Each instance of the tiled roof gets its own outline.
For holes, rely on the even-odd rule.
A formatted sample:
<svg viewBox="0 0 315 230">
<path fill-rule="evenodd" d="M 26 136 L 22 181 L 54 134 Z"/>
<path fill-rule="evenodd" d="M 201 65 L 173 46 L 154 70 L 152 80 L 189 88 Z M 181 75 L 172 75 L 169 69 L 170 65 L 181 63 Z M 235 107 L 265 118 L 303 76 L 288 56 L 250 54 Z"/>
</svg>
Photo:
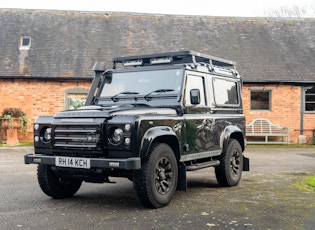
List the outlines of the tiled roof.
<svg viewBox="0 0 315 230">
<path fill-rule="evenodd" d="M 112 57 L 183 50 L 192 50 L 232 60 L 237 62 L 237 68 L 247 82 L 315 82 L 315 19 L 246 18 L 165 15 L 121 13 L 97 12 L 57 11 L 29 10 L 11 10 L 1 9 L 0 14 L 0 76 L 69 77 L 82 77 L 93 76 L 91 69 L 95 61 L 105 61 L 110 69 Z M 29 50 L 19 50 L 21 36 L 31 36 L 31 46 Z"/>
</svg>

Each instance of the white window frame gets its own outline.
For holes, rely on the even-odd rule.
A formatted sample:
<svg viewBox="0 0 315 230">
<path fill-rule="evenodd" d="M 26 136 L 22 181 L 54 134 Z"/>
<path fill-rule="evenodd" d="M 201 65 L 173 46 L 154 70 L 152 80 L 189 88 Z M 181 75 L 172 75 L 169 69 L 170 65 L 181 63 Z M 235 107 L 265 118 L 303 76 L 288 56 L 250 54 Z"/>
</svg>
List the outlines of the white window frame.
<svg viewBox="0 0 315 230">
<path fill-rule="evenodd" d="M 72 110 L 77 108 L 79 107 L 71 108 L 70 109 L 69 99 L 71 94 L 82 94 L 86 95 L 85 101 L 88 95 L 88 90 L 80 89 L 68 89 L 70 90 L 66 90 L 65 95 L 65 109 L 68 110 Z M 83 104 L 80 106 L 78 107 L 84 106 L 85 100 L 84 102 L 82 101 Z"/>
<path fill-rule="evenodd" d="M 22 50 L 29 50 L 31 46 L 31 37 L 29 36 L 21 36 L 20 42 L 20 46 L 19 49 Z M 23 45 L 25 39 L 29 39 L 29 43 L 27 45 Z"/>
</svg>

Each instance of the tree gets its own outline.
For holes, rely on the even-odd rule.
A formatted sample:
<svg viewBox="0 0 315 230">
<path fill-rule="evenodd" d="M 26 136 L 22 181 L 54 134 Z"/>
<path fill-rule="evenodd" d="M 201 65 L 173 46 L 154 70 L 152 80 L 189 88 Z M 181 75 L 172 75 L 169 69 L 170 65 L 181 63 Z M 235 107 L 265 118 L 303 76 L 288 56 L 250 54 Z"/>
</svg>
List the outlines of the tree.
<svg viewBox="0 0 315 230">
<path fill-rule="evenodd" d="M 294 5 L 292 6 L 283 6 L 279 8 L 268 9 L 264 10 L 265 15 L 269 17 L 288 17 L 292 18 L 315 17 L 315 0 L 307 5 L 301 6 Z"/>
</svg>

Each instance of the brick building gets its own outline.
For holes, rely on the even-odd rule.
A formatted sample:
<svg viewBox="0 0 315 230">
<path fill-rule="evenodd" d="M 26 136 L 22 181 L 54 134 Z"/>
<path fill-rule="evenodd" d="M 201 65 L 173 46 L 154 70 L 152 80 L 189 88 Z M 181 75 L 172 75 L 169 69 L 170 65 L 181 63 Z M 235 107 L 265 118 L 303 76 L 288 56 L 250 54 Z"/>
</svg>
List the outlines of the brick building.
<svg viewBox="0 0 315 230">
<path fill-rule="evenodd" d="M 159 52 L 183 50 L 193 50 L 236 61 L 238 70 L 244 76 L 243 99 L 247 124 L 255 118 L 268 118 L 271 122 L 290 128 L 290 143 L 299 143 L 299 136 L 305 137 L 307 143 L 312 142 L 315 128 L 315 19 L 243 18 L 142 14 L 122 13 L 26 10 L 9 10 L 1 9 L 0 14 L 0 93 L 0 114 L 6 107 L 20 107 L 31 121 L 26 134 L 20 134 L 20 140 L 32 140 L 32 123 L 37 116 L 53 114 L 64 109 L 71 109 L 81 104 L 89 88 L 93 77 L 92 66 L 97 61 L 105 61 L 109 69 L 112 57 Z"/>
</svg>

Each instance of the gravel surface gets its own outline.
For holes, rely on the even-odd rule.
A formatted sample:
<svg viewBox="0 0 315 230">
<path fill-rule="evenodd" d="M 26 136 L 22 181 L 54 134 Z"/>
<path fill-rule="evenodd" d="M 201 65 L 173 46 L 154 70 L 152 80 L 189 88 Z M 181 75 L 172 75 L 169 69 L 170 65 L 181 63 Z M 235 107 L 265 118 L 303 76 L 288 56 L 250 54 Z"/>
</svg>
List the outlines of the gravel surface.
<svg viewBox="0 0 315 230">
<path fill-rule="evenodd" d="M 141 206 L 134 192 L 132 182 L 123 178 L 113 178 L 114 184 L 92 184 L 84 183 L 80 190 L 73 198 L 61 200 L 52 199 L 43 194 L 38 185 L 36 175 L 36 165 L 24 165 L 23 154 L 32 153 L 32 147 L 0 147 L 0 174 L 1 178 L 0 191 L 0 229 L 142 229 L 283 229 L 315 229 L 315 191 L 303 185 L 304 179 L 315 174 L 315 148 L 304 148 L 257 146 L 249 146 L 244 154 L 250 158 L 251 172 L 244 172 L 239 186 L 228 188 L 219 187 L 215 179 L 213 167 L 188 173 L 188 192 L 177 191 L 173 200 L 168 206 L 160 209 L 147 209 Z"/>
</svg>

